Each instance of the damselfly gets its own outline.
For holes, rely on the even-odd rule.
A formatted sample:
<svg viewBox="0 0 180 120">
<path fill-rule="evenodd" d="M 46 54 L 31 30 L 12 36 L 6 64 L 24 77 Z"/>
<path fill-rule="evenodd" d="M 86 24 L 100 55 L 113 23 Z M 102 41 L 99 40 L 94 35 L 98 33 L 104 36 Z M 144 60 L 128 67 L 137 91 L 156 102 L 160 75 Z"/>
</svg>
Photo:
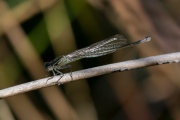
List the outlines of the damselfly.
<svg viewBox="0 0 180 120">
<path fill-rule="evenodd" d="M 127 39 L 123 36 L 119 34 L 118 34 L 111 37 L 101 41 L 93 44 L 89 46 L 75 51 L 67 55 L 63 55 L 49 62 L 45 62 L 44 67 L 45 65 L 45 69 L 49 72 L 50 71 L 52 71 L 53 75 L 62 75 L 63 77 L 63 73 L 59 70 L 66 68 L 68 68 L 70 67 L 69 63 L 76 61 L 83 58 L 90 58 L 97 57 L 112 53 L 119 49 L 127 47 L 132 46 L 146 42 L 150 41 L 151 39 L 152 38 L 148 36 L 141 40 L 139 40 L 133 43 L 127 43 Z M 71 76 L 72 78 L 72 75 Z"/>
</svg>

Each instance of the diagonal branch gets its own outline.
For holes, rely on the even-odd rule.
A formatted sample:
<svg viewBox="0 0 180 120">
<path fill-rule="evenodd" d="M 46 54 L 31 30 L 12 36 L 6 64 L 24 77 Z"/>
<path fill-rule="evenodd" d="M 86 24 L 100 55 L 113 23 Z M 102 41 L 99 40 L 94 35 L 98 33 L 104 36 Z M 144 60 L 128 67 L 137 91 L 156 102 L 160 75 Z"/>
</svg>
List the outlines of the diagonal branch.
<svg viewBox="0 0 180 120">
<path fill-rule="evenodd" d="M 73 81 L 69 73 L 65 74 L 64 75 L 60 80 L 59 83 L 57 83 L 57 82 L 61 76 L 54 76 L 53 78 L 49 79 L 49 77 L 22 84 L 11 87 L 1 90 L 0 91 L 0 99 L 10 96 L 16 95 L 22 93 L 28 92 L 29 91 L 34 90 L 45 87 L 51 86 L 56 84 L 63 84 L 69 82 L 78 80 L 92 77 L 115 72 L 120 72 L 128 70 L 134 69 L 151 66 L 164 64 L 173 63 L 179 63 L 180 61 L 180 52 L 175 53 L 167 54 L 155 56 L 144 58 L 139 59 L 135 60 L 132 60 L 110 64 L 87 69 L 74 72 L 72 72 Z"/>
</svg>

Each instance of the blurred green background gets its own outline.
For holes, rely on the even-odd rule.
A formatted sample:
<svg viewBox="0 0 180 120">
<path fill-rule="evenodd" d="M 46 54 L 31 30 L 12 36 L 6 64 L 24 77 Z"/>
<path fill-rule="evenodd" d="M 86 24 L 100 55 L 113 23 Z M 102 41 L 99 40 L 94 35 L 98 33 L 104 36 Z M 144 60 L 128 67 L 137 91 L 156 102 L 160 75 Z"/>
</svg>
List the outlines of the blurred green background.
<svg viewBox="0 0 180 120">
<path fill-rule="evenodd" d="M 163 0 L 159 1 L 153 0 L 138 0 L 134 1 L 126 0 L 68 0 L 3 0 L 0 3 L 0 89 L 43 78 L 51 74 L 46 72 L 43 65 L 45 61 L 49 61 L 61 55 L 65 55 L 75 50 L 82 48 L 116 34 L 121 34 L 127 37 L 129 42 L 133 42 L 148 36 L 152 37 L 151 42 L 120 50 L 112 54 L 96 58 L 85 59 L 72 63 L 72 71 L 74 71 L 127 60 L 175 52 L 180 51 L 180 16 L 179 9 L 180 1 L 176 0 Z M 178 74 L 180 70 L 179 64 L 168 64 L 122 72 L 105 75 L 69 83 L 59 86 L 54 86 L 37 90 L 0 100 L 0 120 L 93 120 L 180 120 L 180 107 L 179 99 L 180 75 Z M 64 74 L 69 70 L 63 70 Z"/>
</svg>

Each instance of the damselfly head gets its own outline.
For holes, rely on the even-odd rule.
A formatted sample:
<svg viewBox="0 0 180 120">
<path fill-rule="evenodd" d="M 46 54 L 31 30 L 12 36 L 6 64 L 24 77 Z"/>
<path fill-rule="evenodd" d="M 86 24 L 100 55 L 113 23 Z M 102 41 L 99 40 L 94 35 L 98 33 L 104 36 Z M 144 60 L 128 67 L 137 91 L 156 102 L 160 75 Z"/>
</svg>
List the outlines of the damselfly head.
<svg viewBox="0 0 180 120">
<path fill-rule="evenodd" d="M 44 65 L 46 71 L 48 71 L 48 72 L 53 70 L 53 66 L 48 62 L 45 62 Z"/>
</svg>

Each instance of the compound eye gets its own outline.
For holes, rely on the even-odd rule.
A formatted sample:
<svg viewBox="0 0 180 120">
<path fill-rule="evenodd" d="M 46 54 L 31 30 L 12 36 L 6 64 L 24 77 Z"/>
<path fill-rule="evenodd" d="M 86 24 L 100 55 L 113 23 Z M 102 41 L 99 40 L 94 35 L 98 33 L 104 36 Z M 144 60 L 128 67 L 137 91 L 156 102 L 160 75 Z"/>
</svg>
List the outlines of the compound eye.
<svg viewBox="0 0 180 120">
<path fill-rule="evenodd" d="M 48 69 L 50 65 L 50 63 L 49 62 L 45 62 L 44 65 L 44 66 L 47 72 L 48 71 L 50 70 Z"/>
</svg>

